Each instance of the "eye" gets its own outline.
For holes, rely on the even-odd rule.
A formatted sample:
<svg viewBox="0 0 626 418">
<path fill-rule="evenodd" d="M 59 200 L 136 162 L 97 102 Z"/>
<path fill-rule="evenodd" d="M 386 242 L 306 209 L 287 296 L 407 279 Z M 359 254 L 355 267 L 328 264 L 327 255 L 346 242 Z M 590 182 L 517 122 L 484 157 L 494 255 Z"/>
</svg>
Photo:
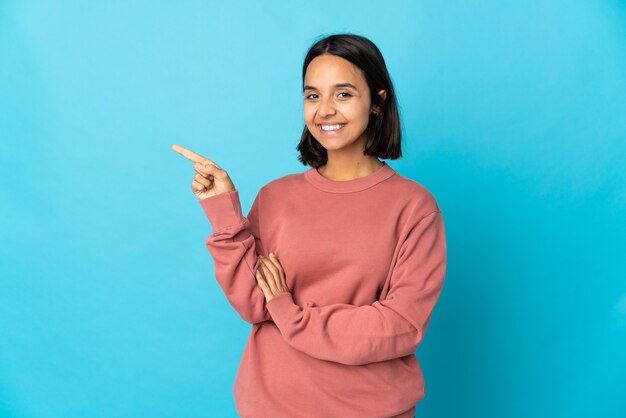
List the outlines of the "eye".
<svg viewBox="0 0 626 418">
<path fill-rule="evenodd" d="M 344 94 L 348 96 L 352 96 L 348 93 L 346 92 L 342 92 L 338 94 Z"/>
<path fill-rule="evenodd" d="M 305 96 L 305 99 L 309 99 L 312 97 L 310 96 L 315 96 L 315 94 L 311 94 L 307 96 Z"/>
</svg>

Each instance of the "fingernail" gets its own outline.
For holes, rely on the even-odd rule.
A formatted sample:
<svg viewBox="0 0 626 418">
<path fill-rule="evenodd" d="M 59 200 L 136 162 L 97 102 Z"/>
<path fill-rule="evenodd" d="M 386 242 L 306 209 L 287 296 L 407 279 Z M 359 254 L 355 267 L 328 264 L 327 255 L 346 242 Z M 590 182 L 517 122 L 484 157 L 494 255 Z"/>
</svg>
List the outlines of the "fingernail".
<svg viewBox="0 0 626 418">
<path fill-rule="evenodd" d="M 271 252 L 269 253 L 270 257 L 275 257 L 275 255 Z"/>
</svg>

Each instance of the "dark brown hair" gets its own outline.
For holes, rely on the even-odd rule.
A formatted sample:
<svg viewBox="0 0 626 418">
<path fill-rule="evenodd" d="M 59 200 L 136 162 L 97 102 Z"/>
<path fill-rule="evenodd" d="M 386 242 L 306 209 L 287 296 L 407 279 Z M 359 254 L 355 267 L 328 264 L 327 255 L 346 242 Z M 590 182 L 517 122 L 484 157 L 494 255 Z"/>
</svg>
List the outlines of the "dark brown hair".
<svg viewBox="0 0 626 418">
<path fill-rule="evenodd" d="M 315 57 L 325 54 L 335 55 L 347 60 L 363 71 L 370 93 L 372 105 L 381 108 L 379 114 L 370 114 L 370 119 L 365 132 L 368 138 L 364 151 L 364 155 L 376 156 L 382 159 L 398 159 L 402 157 L 401 146 L 401 127 L 396 95 L 383 57 L 377 46 L 367 38 L 355 34 L 346 33 L 327 36 L 315 42 L 309 49 L 305 58 L 302 71 L 303 91 L 306 71 L 309 64 Z M 327 151 L 312 135 L 305 124 L 300 141 L 296 149 L 300 152 L 298 160 L 304 164 L 317 168 L 327 163 Z M 386 97 L 384 101 L 378 93 L 382 89 L 386 90 Z"/>
</svg>

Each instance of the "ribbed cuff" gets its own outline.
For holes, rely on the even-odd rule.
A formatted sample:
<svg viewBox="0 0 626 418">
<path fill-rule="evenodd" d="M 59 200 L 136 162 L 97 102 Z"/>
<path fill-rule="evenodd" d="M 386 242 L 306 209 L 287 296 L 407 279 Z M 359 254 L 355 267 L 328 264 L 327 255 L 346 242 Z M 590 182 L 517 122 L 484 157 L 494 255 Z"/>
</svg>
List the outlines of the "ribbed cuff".
<svg viewBox="0 0 626 418">
<path fill-rule="evenodd" d="M 273 321 L 282 332 L 285 326 L 290 322 L 290 318 L 294 318 L 302 310 L 299 306 L 295 304 L 291 292 L 283 292 L 274 297 L 268 302 L 266 304 L 267 309 L 271 316 Z"/>
<path fill-rule="evenodd" d="M 206 216 L 212 225 L 215 232 L 231 226 L 241 224 L 244 220 L 239 197 L 238 190 L 228 192 L 198 200 Z"/>
</svg>

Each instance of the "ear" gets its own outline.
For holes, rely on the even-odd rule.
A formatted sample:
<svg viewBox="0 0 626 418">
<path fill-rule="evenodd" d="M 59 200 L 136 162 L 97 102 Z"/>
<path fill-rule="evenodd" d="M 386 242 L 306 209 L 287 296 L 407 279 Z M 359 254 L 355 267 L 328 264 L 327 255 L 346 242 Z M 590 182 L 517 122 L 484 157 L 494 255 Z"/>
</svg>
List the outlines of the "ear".
<svg viewBox="0 0 626 418">
<path fill-rule="evenodd" d="M 381 90 L 377 93 L 382 97 L 383 101 L 383 103 L 386 99 L 386 92 L 383 88 L 383 90 Z M 380 108 L 377 106 L 373 106 L 374 112 L 372 113 L 376 113 L 380 112 Z"/>
</svg>

